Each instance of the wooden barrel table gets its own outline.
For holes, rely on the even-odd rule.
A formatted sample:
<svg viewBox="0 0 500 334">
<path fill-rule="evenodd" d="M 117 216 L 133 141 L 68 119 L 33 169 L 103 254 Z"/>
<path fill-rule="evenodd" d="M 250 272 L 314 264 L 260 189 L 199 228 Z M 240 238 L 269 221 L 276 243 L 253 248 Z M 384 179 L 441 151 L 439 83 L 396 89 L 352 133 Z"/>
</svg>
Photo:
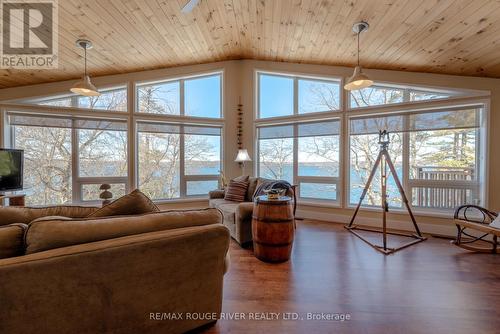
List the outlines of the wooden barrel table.
<svg viewBox="0 0 500 334">
<path fill-rule="evenodd" d="M 287 196 L 282 196 L 278 199 L 268 199 L 267 195 L 256 197 L 254 204 L 252 220 L 252 230 L 254 255 L 259 259 L 266 262 L 282 262 L 286 261 L 290 258 L 294 236 L 294 220 L 292 199 Z"/>
</svg>

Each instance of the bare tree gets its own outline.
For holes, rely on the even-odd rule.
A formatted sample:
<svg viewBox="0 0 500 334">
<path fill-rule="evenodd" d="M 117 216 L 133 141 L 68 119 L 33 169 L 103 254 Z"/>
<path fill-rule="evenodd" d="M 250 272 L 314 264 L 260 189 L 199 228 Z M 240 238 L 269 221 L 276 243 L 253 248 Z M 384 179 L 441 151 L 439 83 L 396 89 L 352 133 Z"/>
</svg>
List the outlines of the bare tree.
<svg viewBox="0 0 500 334">
<path fill-rule="evenodd" d="M 275 179 L 286 179 L 287 175 L 286 171 L 287 167 L 291 165 L 293 160 L 293 141 L 289 138 L 278 138 L 280 139 L 264 140 L 260 140 L 260 144 L 259 151 L 260 157 L 259 161 L 261 165 L 261 171 L 262 175 Z"/>
<path fill-rule="evenodd" d="M 32 193 L 27 199 L 28 204 L 38 205 L 67 203 L 72 201 L 72 178 L 78 176 L 72 175 L 72 141 L 71 131 L 77 131 L 78 143 L 73 143 L 78 146 L 81 176 L 105 176 L 126 175 L 127 165 L 127 143 L 125 131 L 113 131 L 99 126 L 95 129 L 76 129 L 34 126 L 15 126 L 15 147 L 25 149 L 25 172 L 26 188 Z M 82 103 L 84 107 L 99 108 L 113 110 L 121 108 L 120 106 L 126 105 L 126 94 L 121 91 L 113 91 L 113 93 L 107 93 L 95 98 L 89 98 Z M 46 102 L 51 105 L 64 106 L 75 97 Z M 97 200 L 98 191 L 96 188 L 93 194 Z M 81 100 L 88 98 L 76 97 Z"/>
<path fill-rule="evenodd" d="M 176 133 L 157 133 L 139 132 L 138 136 L 139 176 L 139 188 L 153 198 L 159 198 L 168 199 L 180 196 L 180 159 L 181 135 Z M 203 136 L 193 135 L 184 135 L 184 156 L 185 168 L 188 168 L 196 162 L 205 162 L 209 160 L 215 148 Z M 152 86 L 141 87 L 142 91 L 140 95 L 139 103 L 142 111 L 152 113 L 164 113 L 165 109 L 169 113 L 174 113 L 175 109 L 174 102 L 161 96 L 159 88 Z"/>
</svg>

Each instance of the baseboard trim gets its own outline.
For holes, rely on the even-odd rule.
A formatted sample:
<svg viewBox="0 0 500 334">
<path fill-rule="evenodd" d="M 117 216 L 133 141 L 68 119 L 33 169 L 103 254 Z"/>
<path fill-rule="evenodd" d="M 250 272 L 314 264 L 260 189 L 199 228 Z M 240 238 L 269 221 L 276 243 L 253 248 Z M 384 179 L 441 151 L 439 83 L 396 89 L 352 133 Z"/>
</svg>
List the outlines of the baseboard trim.
<svg viewBox="0 0 500 334">
<path fill-rule="evenodd" d="M 351 216 L 343 214 L 318 212 L 307 210 L 297 209 L 296 216 L 297 218 L 308 219 L 312 219 L 329 222 L 345 224 L 349 223 Z M 443 224 L 421 223 L 417 219 L 418 226 L 422 233 L 424 233 L 440 237 L 455 237 L 456 233 L 456 227 L 452 224 Z M 414 232 L 413 225 L 408 217 L 408 221 L 392 219 L 388 220 L 388 228 L 398 230 Z M 370 217 L 358 216 L 356 219 L 356 224 L 371 227 L 382 227 L 381 218 L 375 217 Z"/>
</svg>

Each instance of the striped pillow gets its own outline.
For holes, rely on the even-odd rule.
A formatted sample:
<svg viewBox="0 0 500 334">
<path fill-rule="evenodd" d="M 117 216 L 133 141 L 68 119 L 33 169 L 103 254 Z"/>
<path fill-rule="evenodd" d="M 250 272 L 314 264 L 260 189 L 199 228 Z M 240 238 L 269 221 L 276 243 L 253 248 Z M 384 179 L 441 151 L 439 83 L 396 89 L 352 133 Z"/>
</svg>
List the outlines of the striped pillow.
<svg viewBox="0 0 500 334">
<path fill-rule="evenodd" d="M 245 201 L 246 194 L 249 184 L 249 182 L 245 180 L 241 180 L 233 179 L 235 180 L 230 180 L 230 182 L 226 190 L 224 199 L 230 201 L 241 202 Z"/>
</svg>

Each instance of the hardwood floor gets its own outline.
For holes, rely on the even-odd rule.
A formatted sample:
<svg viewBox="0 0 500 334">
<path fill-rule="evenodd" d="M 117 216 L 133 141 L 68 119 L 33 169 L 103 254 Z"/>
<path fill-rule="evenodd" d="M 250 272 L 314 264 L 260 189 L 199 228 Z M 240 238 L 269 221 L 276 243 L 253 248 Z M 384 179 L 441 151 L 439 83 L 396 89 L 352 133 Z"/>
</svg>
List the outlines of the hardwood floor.
<svg viewBox="0 0 500 334">
<path fill-rule="evenodd" d="M 242 249 L 233 241 L 230 249 L 231 267 L 225 277 L 223 313 L 243 313 L 245 320 L 219 320 L 215 326 L 206 329 L 203 333 L 421 333 L 500 333 L 500 255 L 470 253 L 449 244 L 449 240 L 433 238 L 389 256 L 382 255 L 337 224 L 313 221 L 298 221 L 294 246 L 290 261 L 280 264 L 268 264 L 260 261 L 254 257 L 251 250 Z M 349 313 L 350 321 L 283 320 L 281 314 L 279 320 L 247 320 L 251 312 L 265 313 L 295 312 L 306 319 L 308 313 Z"/>
</svg>

